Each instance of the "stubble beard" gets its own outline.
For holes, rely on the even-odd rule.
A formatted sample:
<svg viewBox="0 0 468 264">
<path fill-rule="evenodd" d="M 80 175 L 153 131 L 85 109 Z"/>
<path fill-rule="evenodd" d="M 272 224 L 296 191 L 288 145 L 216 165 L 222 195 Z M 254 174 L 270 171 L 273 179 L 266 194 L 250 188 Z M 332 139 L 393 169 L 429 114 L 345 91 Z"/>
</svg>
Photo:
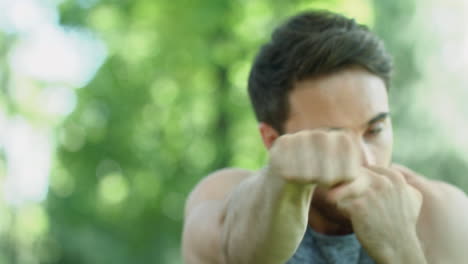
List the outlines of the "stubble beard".
<svg viewBox="0 0 468 264">
<path fill-rule="evenodd" d="M 352 223 L 350 219 L 343 213 L 339 210 L 335 204 L 326 199 L 327 190 L 318 186 L 314 191 L 311 203 L 309 217 L 315 217 L 320 218 L 320 224 L 326 229 L 320 230 L 315 230 L 317 231 L 334 235 L 348 234 L 353 232 Z M 311 219 L 309 219 L 309 223 L 314 229 Z"/>
</svg>

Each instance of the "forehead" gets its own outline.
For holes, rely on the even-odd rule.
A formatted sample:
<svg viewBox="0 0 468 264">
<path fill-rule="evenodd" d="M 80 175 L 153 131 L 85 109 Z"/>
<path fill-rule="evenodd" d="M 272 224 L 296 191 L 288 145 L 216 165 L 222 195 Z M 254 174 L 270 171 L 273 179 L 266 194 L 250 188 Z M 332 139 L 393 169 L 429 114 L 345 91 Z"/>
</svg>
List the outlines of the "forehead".
<svg viewBox="0 0 468 264">
<path fill-rule="evenodd" d="M 294 132 L 305 129 L 311 129 L 328 127 L 353 129 L 361 127 L 374 117 L 380 113 L 389 111 L 387 92 L 383 80 L 377 76 L 359 67 L 353 67 L 335 73 L 315 78 L 304 80 L 296 83 L 294 88 L 289 95 L 289 116 L 285 126 L 287 132 Z"/>
</svg>

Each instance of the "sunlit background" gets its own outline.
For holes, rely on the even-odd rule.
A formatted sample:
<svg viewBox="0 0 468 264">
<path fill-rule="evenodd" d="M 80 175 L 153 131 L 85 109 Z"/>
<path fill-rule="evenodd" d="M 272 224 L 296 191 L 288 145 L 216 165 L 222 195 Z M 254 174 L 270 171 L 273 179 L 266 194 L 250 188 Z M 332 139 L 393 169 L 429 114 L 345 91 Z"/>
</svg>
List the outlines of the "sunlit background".
<svg viewBox="0 0 468 264">
<path fill-rule="evenodd" d="M 263 165 L 266 155 L 258 135 L 246 92 L 246 80 L 251 61 L 259 45 L 266 41 L 273 27 L 295 12 L 309 8 L 328 9 L 344 13 L 366 24 L 382 37 L 395 58 L 396 69 L 391 94 L 392 111 L 395 133 L 394 159 L 432 178 L 445 180 L 468 192 L 468 73 L 468 2 L 456 0 L 318 0 L 314 1 L 244 0 L 120 0 L 55 0 L 0 0 L 0 264 L 77 263 L 154 263 L 181 264 L 180 245 L 184 201 L 193 186 L 209 172 L 227 166 L 255 169 Z"/>
</svg>

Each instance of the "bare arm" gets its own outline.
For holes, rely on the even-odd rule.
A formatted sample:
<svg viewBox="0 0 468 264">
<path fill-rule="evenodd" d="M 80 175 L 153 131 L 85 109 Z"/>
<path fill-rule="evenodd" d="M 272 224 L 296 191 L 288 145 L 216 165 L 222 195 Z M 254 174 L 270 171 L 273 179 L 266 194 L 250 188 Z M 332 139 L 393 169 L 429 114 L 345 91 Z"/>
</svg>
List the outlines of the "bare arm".
<svg viewBox="0 0 468 264">
<path fill-rule="evenodd" d="M 185 264 L 201 264 L 206 263 L 221 264 L 225 263 L 222 252 L 221 237 L 222 220 L 227 197 L 237 185 L 249 176 L 253 172 L 239 169 L 224 169 L 213 173 L 202 180 L 191 193 L 186 202 L 183 233 L 182 238 L 182 251 Z"/>
<path fill-rule="evenodd" d="M 417 236 L 417 223 L 422 203 L 422 196 L 418 190 L 407 183 L 401 173 L 390 168 L 370 166 L 362 167 L 361 176 L 352 182 L 338 186 L 330 191 L 329 197 L 350 219 L 357 237 L 370 256 L 379 264 L 402 263 L 414 263 L 423 264 L 427 263 L 421 244 Z"/>
<path fill-rule="evenodd" d="M 468 258 L 468 251 L 465 249 L 468 244 L 468 197 L 464 192 L 454 186 L 443 182 L 430 180 L 402 166 L 398 165 L 396 167 L 403 173 L 409 183 L 420 191 L 423 196 L 423 204 L 418 223 L 417 234 L 420 240 L 428 262 L 432 264 L 445 263 L 461 264 L 466 262 Z"/>
<path fill-rule="evenodd" d="M 293 255 L 301 240 L 306 229 L 311 197 L 316 184 L 330 186 L 343 181 L 352 180 L 352 171 L 357 167 L 356 156 L 350 140 L 345 134 L 318 132 L 309 131 L 280 137 L 270 151 L 270 161 L 266 168 L 251 176 L 242 178 L 225 171 L 211 177 L 219 180 L 208 181 L 198 186 L 187 203 L 186 219 L 183 237 L 183 248 L 184 258 L 188 264 L 206 263 L 243 264 L 255 263 L 282 264 Z M 234 178 L 238 180 L 231 181 L 226 188 L 226 182 Z M 350 158 L 337 158 L 339 154 Z M 334 162 L 327 162 L 334 158 Z"/>
<path fill-rule="evenodd" d="M 283 263 L 293 254 L 305 231 L 307 222 L 307 215 L 313 187 L 309 185 L 288 184 L 284 181 L 267 175 L 267 170 L 263 170 L 251 176 L 246 177 L 240 170 L 226 170 L 213 174 L 210 179 L 199 185 L 188 200 L 183 239 L 183 248 L 184 258 L 187 264 L 208 263 Z M 217 192 L 210 191 L 216 186 L 218 187 Z M 229 192 L 223 195 L 222 191 Z"/>
<path fill-rule="evenodd" d="M 241 183 L 229 197 L 225 209 L 225 217 L 222 238 L 224 254 L 229 261 L 226 263 L 256 263 L 283 264 L 293 255 L 303 236 L 306 229 L 310 202 L 314 186 L 310 184 L 306 185 L 287 182 L 278 177 L 273 176 L 265 169 L 249 179 Z"/>
<path fill-rule="evenodd" d="M 421 223 L 418 234 L 425 245 L 428 258 L 428 263 L 447 263 L 460 264 L 465 263 L 468 258 L 468 253 L 466 249 L 468 244 L 468 197 L 459 189 L 449 184 L 435 181 L 429 181 L 432 188 L 426 195 L 427 206 L 423 212 L 426 222 Z"/>
</svg>

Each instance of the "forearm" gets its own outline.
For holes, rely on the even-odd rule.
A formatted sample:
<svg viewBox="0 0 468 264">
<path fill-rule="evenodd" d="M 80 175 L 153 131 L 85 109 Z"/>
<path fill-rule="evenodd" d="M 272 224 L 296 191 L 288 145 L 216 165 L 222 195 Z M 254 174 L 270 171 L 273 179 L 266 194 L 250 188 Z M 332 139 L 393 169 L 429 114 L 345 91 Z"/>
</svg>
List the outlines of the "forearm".
<svg viewBox="0 0 468 264">
<path fill-rule="evenodd" d="M 428 263 L 425 256 L 420 242 L 415 233 L 413 234 L 409 234 L 406 239 L 402 239 L 400 245 L 390 246 L 387 248 L 383 249 L 379 252 L 370 252 L 371 255 L 377 255 L 376 260 L 377 264 L 392 264 L 396 263 L 405 264 L 426 264 Z"/>
<path fill-rule="evenodd" d="M 235 263 L 266 263 L 270 264 L 283 263 L 293 254 L 301 240 L 306 228 L 310 201 L 314 187 L 310 184 L 302 185 L 287 182 L 275 175 L 267 175 L 269 171 L 265 169 L 241 184 L 231 193 L 226 204 L 224 220 L 222 224 L 222 240 L 225 256 L 228 264 Z"/>
</svg>

